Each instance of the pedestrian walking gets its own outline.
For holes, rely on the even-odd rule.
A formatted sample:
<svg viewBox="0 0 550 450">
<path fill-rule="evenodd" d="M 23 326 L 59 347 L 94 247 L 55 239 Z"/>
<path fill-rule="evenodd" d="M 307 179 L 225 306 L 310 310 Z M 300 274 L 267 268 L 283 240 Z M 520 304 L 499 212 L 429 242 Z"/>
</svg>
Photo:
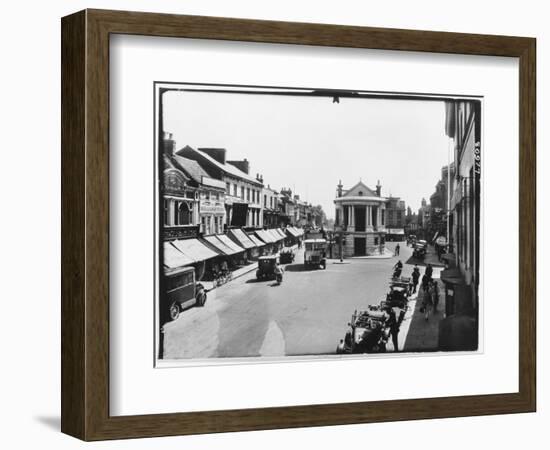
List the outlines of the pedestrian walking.
<svg viewBox="0 0 550 450">
<path fill-rule="evenodd" d="M 440 292 L 439 285 L 436 280 L 431 281 L 433 285 L 432 298 L 433 307 L 434 315 L 437 311 L 437 309 L 439 301 L 439 296 Z"/>
<path fill-rule="evenodd" d="M 424 292 L 422 303 L 421 310 L 424 314 L 426 322 L 427 321 L 429 320 L 429 314 L 433 307 L 432 292 L 432 284 L 431 280 L 427 282 L 427 287 Z"/>
<path fill-rule="evenodd" d="M 399 352 L 398 341 L 398 337 L 400 329 L 401 324 L 404 318 L 405 312 L 403 309 L 390 307 L 387 312 L 388 318 L 386 322 L 386 326 L 388 327 L 389 331 L 391 337 L 395 352 Z"/>
<path fill-rule="evenodd" d="M 430 278 L 432 278 L 433 272 L 433 268 L 431 264 L 428 264 L 425 270 L 425 274 Z"/>
<path fill-rule="evenodd" d="M 411 293 L 416 293 L 420 277 L 420 273 L 419 269 L 417 265 L 415 265 L 413 269 L 412 276 L 413 288 L 413 292 Z"/>
<path fill-rule="evenodd" d="M 400 252 L 400 246 L 398 243 L 395 248 L 395 256 L 399 256 Z"/>
<path fill-rule="evenodd" d="M 431 278 L 425 273 L 422 278 L 422 287 L 424 294 L 425 297 L 427 293 L 429 288 L 429 285 Z"/>
</svg>

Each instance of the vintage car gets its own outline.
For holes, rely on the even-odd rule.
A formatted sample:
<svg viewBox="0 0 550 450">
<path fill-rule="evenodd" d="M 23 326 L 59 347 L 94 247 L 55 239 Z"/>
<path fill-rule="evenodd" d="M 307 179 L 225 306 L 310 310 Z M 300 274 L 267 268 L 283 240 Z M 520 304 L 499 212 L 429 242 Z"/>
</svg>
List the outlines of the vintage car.
<svg viewBox="0 0 550 450">
<path fill-rule="evenodd" d="M 417 259 L 424 259 L 425 256 L 427 251 L 427 242 L 423 240 L 420 240 L 414 245 L 413 254 L 412 256 Z"/>
<path fill-rule="evenodd" d="M 397 307 L 402 309 L 406 308 L 408 304 L 408 300 L 411 292 L 411 278 L 407 277 L 401 277 L 397 279 L 392 279 L 390 282 L 390 289 L 386 297 L 386 305 L 390 307 Z"/>
<path fill-rule="evenodd" d="M 271 255 L 269 256 L 263 256 L 258 258 L 258 268 L 256 272 L 256 277 L 258 280 L 267 279 L 276 279 L 276 268 L 278 263 L 278 259 L 277 255 Z"/>
<path fill-rule="evenodd" d="M 386 351 L 386 347 L 389 337 L 389 331 L 387 328 L 386 323 L 388 316 L 384 310 L 384 301 L 380 306 L 376 305 L 369 306 L 368 310 L 362 311 L 355 311 L 352 316 L 351 320 L 348 324 L 349 328 L 344 338 L 340 342 L 337 347 L 336 354 L 343 354 L 370 353 L 380 353 Z"/>
<path fill-rule="evenodd" d="M 327 243 L 326 239 L 318 238 L 313 239 L 308 239 L 304 240 L 304 263 L 306 267 L 322 268 L 326 270 L 326 259 Z"/>
<path fill-rule="evenodd" d="M 163 303 L 163 309 L 161 312 L 163 319 L 166 322 L 177 319 L 181 311 L 195 305 L 201 307 L 206 303 L 207 297 L 207 291 L 201 283 L 197 283 L 195 279 L 195 271 L 194 267 L 189 266 L 182 267 L 166 273 L 164 278 L 165 286 L 165 294 Z"/>
<path fill-rule="evenodd" d="M 280 257 L 279 257 L 281 265 L 282 264 L 286 264 L 291 263 L 294 261 L 295 257 L 295 253 L 293 249 L 289 247 L 284 247 L 280 252 Z"/>
</svg>

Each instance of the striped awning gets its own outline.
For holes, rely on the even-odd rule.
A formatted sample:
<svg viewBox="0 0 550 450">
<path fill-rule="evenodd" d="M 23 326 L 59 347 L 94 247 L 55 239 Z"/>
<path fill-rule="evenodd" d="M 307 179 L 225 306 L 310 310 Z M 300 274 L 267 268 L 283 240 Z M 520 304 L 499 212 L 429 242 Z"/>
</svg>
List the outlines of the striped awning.
<svg viewBox="0 0 550 450">
<path fill-rule="evenodd" d="M 289 226 L 289 227 L 286 228 L 286 232 L 292 236 L 293 237 L 299 237 L 300 235 L 297 229 Z"/>
<path fill-rule="evenodd" d="M 172 244 L 181 252 L 189 258 L 196 262 L 203 261 L 218 256 L 219 254 L 202 243 L 197 239 L 193 238 L 193 239 L 178 240 L 172 241 Z"/>
<path fill-rule="evenodd" d="M 256 236 L 266 243 L 272 243 L 276 242 L 274 238 L 268 233 L 264 230 L 256 230 L 255 232 Z"/>
<path fill-rule="evenodd" d="M 225 255 L 232 255 L 237 252 L 234 251 L 218 238 L 218 236 L 214 235 L 210 235 L 208 236 L 204 236 L 203 238 L 205 242 L 206 242 L 216 249 L 220 254 Z"/>
<path fill-rule="evenodd" d="M 242 251 L 246 250 L 231 240 L 227 235 L 223 234 L 219 235 L 217 235 L 217 238 L 233 251 L 234 255 L 236 253 L 244 252 Z"/>
<path fill-rule="evenodd" d="M 246 249 L 250 249 L 256 247 L 257 245 L 251 240 L 249 236 L 246 235 L 244 231 L 238 228 L 234 229 L 229 230 L 228 234 L 230 238 L 232 238 L 237 241 L 238 244 L 242 247 Z"/>
<path fill-rule="evenodd" d="M 273 239 L 273 242 L 277 242 L 283 239 L 276 231 L 275 229 L 268 229 L 270 230 L 265 230 L 268 235 Z"/>
<path fill-rule="evenodd" d="M 266 243 L 257 237 L 253 234 L 248 235 L 248 236 L 251 241 L 254 242 L 255 246 L 260 247 L 262 247 L 266 245 Z"/>
<path fill-rule="evenodd" d="M 163 263 L 166 268 L 172 269 L 192 264 L 195 261 L 183 253 L 174 246 L 169 242 L 164 242 Z"/>
</svg>

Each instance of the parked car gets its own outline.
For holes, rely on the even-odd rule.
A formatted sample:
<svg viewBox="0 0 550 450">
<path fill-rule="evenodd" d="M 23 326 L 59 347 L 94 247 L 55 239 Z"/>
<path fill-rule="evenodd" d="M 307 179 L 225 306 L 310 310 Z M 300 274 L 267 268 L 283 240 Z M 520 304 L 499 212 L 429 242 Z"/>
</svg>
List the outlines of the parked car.
<svg viewBox="0 0 550 450">
<path fill-rule="evenodd" d="M 207 297 L 207 291 L 201 283 L 197 283 L 195 279 L 195 269 L 190 266 L 179 268 L 165 274 L 165 294 L 161 312 L 165 322 L 175 320 L 179 317 L 180 312 L 195 305 L 201 307 L 206 303 Z"/>
<path fill-rule="evenodd" d="M 389 331 L 386 324 L 388 316 L 383 310 L 383 306 L 371 305 L 367 310 L 354 312 L 348 325 L 349 328 L 344 337 L 337 346 L 336 354 L 381 353 L 386 351 L 386 347 L 389 337 Z"/>
</svg>

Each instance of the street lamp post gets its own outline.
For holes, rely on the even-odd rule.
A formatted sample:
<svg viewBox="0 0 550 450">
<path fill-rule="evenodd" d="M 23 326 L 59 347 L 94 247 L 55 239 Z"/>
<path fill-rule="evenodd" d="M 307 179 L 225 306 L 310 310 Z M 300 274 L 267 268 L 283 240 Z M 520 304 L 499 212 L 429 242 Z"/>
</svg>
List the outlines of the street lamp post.
<svg viewBox="0 0 550 450">
<path fill-rule="evenodd" d="M 340 225 L 336 225 L 334 228 L 335 233 L 337 233 L 339 238 L 339 248 L 340 258 L 340 262 L 343 262 L 343 235 L 344 237 L 343 229 Z"/>
</svg>

